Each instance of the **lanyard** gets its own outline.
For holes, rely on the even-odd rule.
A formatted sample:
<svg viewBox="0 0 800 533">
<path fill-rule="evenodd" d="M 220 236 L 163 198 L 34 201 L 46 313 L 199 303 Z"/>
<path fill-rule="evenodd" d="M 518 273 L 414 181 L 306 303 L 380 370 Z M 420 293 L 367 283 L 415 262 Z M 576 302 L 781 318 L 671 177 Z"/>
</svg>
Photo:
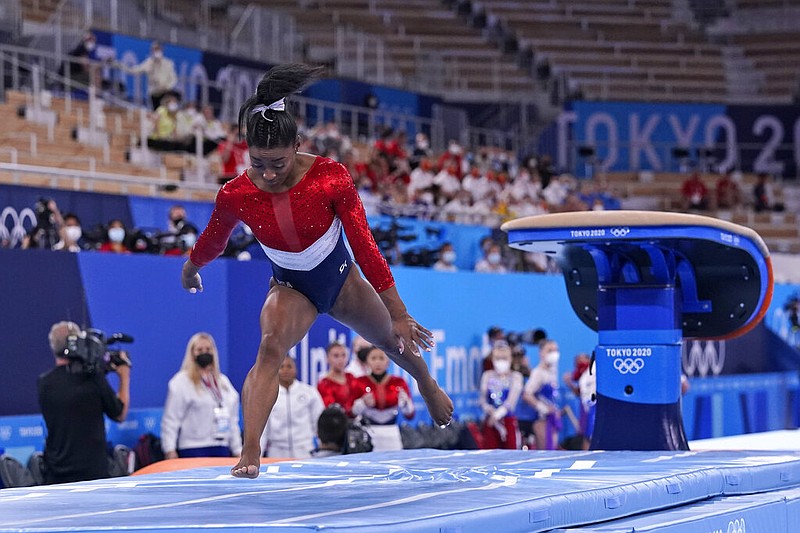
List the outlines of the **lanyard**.
<svg viewBox="0 0 800 533">
<path fill-rule="evenodd" d="M 215 376 L 212 373 L 209 377 L 205 375 L 201 376 L 201 380 L 208 390 L 213 397 L 218 406 L 222 406 L 223 400 L 221 391 L 219 387 Z"/>
</svg>

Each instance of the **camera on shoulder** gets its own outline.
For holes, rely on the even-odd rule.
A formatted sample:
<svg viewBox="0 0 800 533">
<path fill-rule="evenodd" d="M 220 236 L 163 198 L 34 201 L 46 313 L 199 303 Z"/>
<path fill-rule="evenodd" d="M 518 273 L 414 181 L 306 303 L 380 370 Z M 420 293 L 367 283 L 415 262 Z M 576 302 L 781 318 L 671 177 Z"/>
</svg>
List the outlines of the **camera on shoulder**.
<svg viewBox="0 0 800 533">
<path fill-rule="evenodd" d="M 101 371 L 107 374 L 119 366 L 125 365 L 130 366 L 130 360 L 126 354 L 120 350 L 109 350 L 109 345 L 117 343 L 133 343 L 133 337 L 123 333 L 115 333 L 109 336 L 99 330 L 90 328 L 69 335 L 66 340 L 66 346 L 62 356 L 70 360 L 69 370 L 76 372 L 94 373 Z"/>
</svg>

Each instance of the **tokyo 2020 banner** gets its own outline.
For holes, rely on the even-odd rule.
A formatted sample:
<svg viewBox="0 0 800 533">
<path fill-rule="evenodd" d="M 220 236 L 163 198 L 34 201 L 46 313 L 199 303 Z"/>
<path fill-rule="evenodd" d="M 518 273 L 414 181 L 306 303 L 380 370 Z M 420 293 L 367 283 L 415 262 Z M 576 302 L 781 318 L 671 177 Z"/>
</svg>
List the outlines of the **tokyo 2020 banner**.
<svg viewBox="0 0 800 533">
<path fill-rule="evenodd" d="M 556 120 L 556 160 L 559 168 L 572 170 L 578 175 L 584 175 L 594 167 L 606 171 L 675 171 L 686 166 L 697 165 L 712 170 L 737 168 L 745 172 L 767 172 L 789 178 L 797 177 L 800 164 L 800 105 L 755 106 L 751 105 L 665 104 L 622 102 L 575 102 Z M 581 147 L 594 149 L 593 157 L 588 150 L 580 151 Z"/>
</svg>

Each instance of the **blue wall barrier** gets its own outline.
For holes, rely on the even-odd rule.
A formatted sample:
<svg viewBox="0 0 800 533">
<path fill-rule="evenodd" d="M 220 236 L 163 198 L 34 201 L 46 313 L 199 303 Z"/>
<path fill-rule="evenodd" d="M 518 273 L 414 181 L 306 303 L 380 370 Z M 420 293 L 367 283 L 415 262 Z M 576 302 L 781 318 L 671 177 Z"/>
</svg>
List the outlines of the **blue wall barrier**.
<svg viewBox="0 0 800 533">
<path fill-rule="evenodd" d="M 556 121 L 556 131 L 549 134 L 556 144 L 558 165 L 564 169 L 569 157 L 568 152 L 582 145 L 595 146 L 597 158 L 608 171 L 634 171 L 638 170 L 677 171 L 680 162 L 672 156 L 672 148 L 689 147 L 691 161 L 698 162 L 697 149 L 714 146 L 713 156 L 715 164 L 727 168 L 739 168 L 746 172 L 766 171 L 789 177 L 798 177 L 800 140 L 796 133 L 800 124 L 800 105 L 759 106 L 749 105 L 639 103 L 635 102 L 582 102 L 575 102 Z M 576 160 L 573 171 L 580 176 L 586 175 L 584 161 Z M 571 146 L 567 145 L 568 138 L 575 143 Z"/>
</svg>

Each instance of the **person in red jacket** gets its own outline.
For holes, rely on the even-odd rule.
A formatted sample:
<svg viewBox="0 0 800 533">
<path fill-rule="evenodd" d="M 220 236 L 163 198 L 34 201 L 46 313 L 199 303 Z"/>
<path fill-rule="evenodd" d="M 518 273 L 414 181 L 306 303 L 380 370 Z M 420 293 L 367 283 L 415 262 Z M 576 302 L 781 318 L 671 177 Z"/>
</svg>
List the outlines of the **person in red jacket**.
<svg viewBox="0 0 800 533">
<path fill-rule="evenodd" d="M 338 403 L 348 416 L 352 416 L 353 395 L 357 378 L 352 374 L 345 371 L 348 361 L 347 347 L 339 342 L 331 342 L 326 349 L 329 372 L 320 379 L 317 386 L 326 408 Z"/>
<path fill-rule="evenodd" d="M 202 232 L 182 270 L 182 286 L 192 294 L 203 291 L 199 270 L 223 253 L 232 232 L 241 221 L 249 227 L 264 250 L 273 270 L 269 291 L 260 315 L 261 337 L 256 360 L 245 381 L 242 394 L 244 437 L 242 456 L 231 472 L 236 477 L 257 478 L 260 464 L 260 438 L 278 394 L 278 369 L 288 350 L 301 341 L 320 313 L 326 313 L 383 350 L 416 380 L 434 423 L 445 427 L 452 419 L 453 403 L 432 377 L 419 349 L 431 350 L 433 334 L 410 315 L 396 288 L 394 278 L 371 233 L 357 190 L 345 167 L 330 159 L 300 152 L 296 122 L 285 99 L 301 89 L 321 71 L 305 65 L 283 65 L 272 68 L 259 83 L 255 94 L 242 105 L 239 115 L 249 150 L 251 167 L 221 187 L 207 228 Z M 353 268 L 354 260 L 345 246 L 343 229 L 359 267 Z"/>
<path fill-rule="evenodd" d="M 368 375 L 357 378 L 352 409 L 353 414 L 361 416 L 369 422 L 374 451 L 398 450 L 403 448 L 400 432 L 397 424 L 400 413 L 407 419 L 413 418 L 415 410 L 407 382 L 401 377 L 388 374 L 390 360 L 382 350 L 374 345 L 363 349 L 366 353 L 366 360 L 372 372 Z"/>
</svg>

